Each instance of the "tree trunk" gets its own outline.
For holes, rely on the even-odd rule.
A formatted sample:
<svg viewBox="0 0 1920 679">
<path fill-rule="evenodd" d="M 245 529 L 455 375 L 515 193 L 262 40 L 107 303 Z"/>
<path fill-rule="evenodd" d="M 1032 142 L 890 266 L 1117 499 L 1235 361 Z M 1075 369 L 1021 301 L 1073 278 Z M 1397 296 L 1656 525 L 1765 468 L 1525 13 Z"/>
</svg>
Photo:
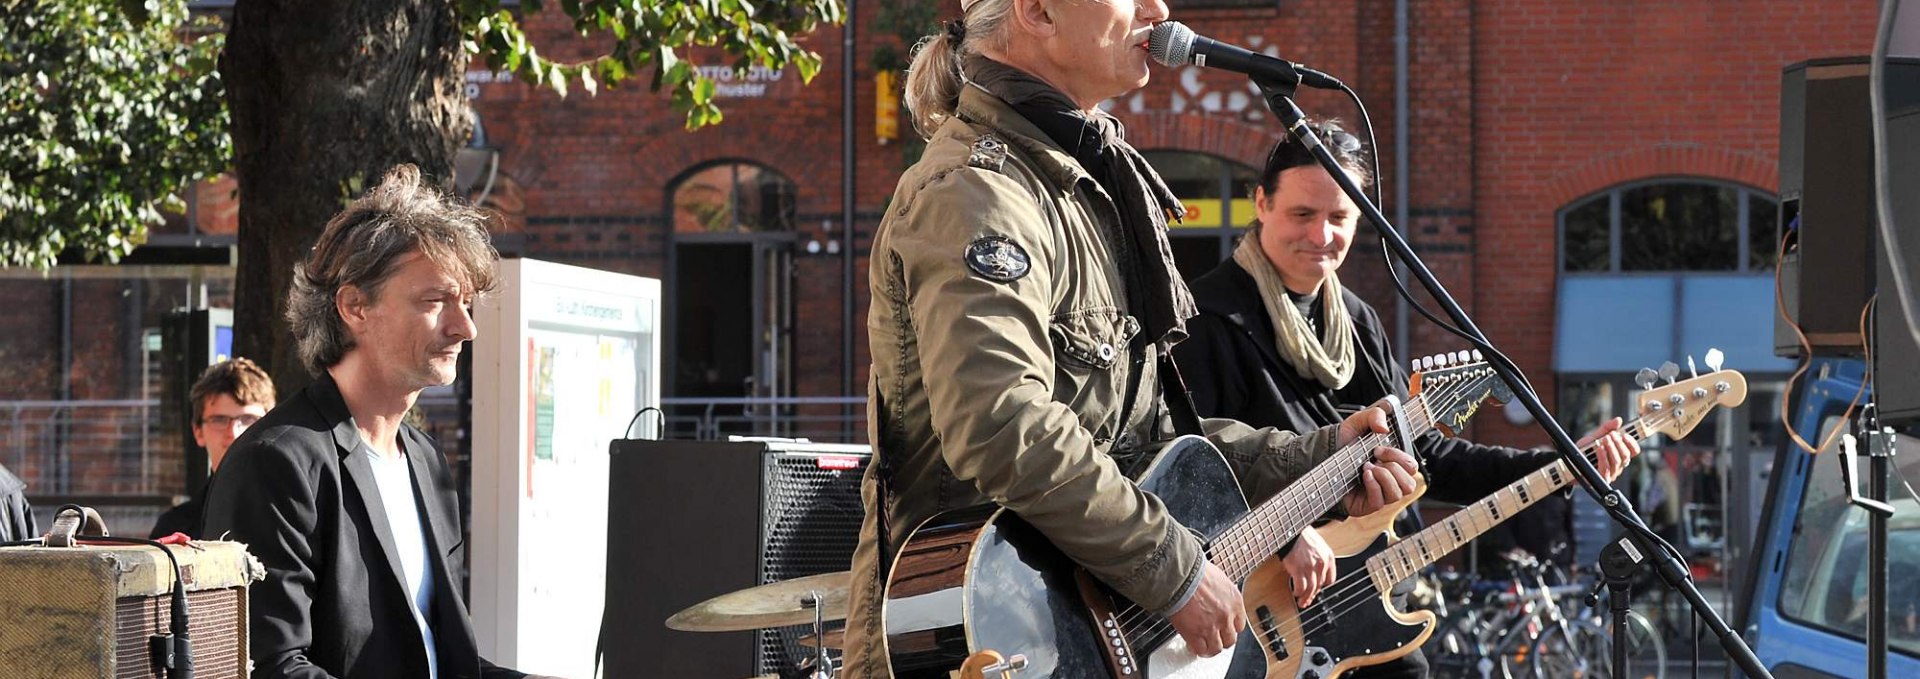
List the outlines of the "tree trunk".
<svg viewBox="0 0 1920 679">
<path fill-rule="evenodd" d="M 330 218 L 350 200 L 375 185 L 390 167 L 411 162 L 446 189 L 452 189 L 453 155 L 469 129 L 463 83 L 466 55 L 460 48 L 459 27 L 452 0 L 241 0 L 236 3 L 220 67 L 232 116 L 232 135 L 240 197 L 238 269 L 235 285 L 235 353 L 265 365 L 284 396 L 309 381 L 283 315 L 292 274 Z"/>
</svg>

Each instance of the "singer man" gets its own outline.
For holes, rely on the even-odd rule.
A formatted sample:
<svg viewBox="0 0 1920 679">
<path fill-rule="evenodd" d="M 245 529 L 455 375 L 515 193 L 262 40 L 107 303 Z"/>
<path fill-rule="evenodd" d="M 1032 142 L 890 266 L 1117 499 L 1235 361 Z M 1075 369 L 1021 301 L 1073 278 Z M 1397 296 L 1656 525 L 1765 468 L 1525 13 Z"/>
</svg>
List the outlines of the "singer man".
<svg viewBox="0 0 1920 679">
<path fill-rule="evenodd" d="M 418 169 L 404 164 L 330 221 L 293 278 L 286 313 L 301 360 L 316 380 L 261 419 L 236 442 L 210 484 L 205 532 L 245 543 L 267 569 L 267 579 L 251 587 L 250 642 L 254 678 L 431 679 L 522 677 L 479 658 L 457 575 L 464 553 L 457 503 L 447 464 L 432 438 L 403 422 L 423 388 L 452 382 L 463 343 L 476 336 L 470 310 L 474 297 L 492 289 L 494 259 L 481 212 L 455 203 L 422 182 Z"/>
<path fill-rule="evenodd" d="M 1169 13 L 1163 0 L 964 0 L 961 18 L 924 42 L 908 72 L 906 101 L 928 146 L 922 159 L 904 174 L 874 240 L 871 271 L 869 435 L 877 450 L 863 487 L 868 511 L 854 562 L 846 640 L 846 672 L 862 678 L 892 676 L 882 618 L 883 565 L 916 524 L 940 511 L 993 502 L 1014 511 L 1090 572 L 1145 609 L 1164 615 L 1191 649 L 1206 657 L 1232 645 L 1246 622 L 1237 585 L 1204 557 L 1199 540 L 1171 517 L 1160 499 L 1138 489 L 1127 476 L 1150 442 L 1168 436 L 1156 367 L 1167 346 L 1183 338 L 1193 300 L 1172 267 L 1165 221 L 1181 207 L 1158 176 L 1124 140 L 1120 124 L 1096 106 L 1148 82 L 1148 31 Z M 1257 496 L 1287 483 L 1369 427 L 1384 431 L 1384 414 L 1370 409 L 1342 423 L 1300 435 L 1215 419 L 1202 426 Z M 1414 469 L 1407 453 L 1382 447 L 1346 500 L 1349 512 L 1367 513 L 1412 490 Z"/>
</svg>

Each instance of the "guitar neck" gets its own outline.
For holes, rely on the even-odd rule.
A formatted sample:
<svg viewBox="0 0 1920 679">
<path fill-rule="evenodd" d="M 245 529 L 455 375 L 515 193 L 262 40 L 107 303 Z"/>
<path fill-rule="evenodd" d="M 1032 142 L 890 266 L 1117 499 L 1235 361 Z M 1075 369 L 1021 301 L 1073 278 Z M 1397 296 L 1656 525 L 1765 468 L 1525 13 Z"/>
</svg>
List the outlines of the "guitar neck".
<svg viewBox="0 0 1920 679">
<path fill-rule="evenodd" d="M 1369 574 L 1380 592 L 1390 591 L 1392 586 L 1449 553 L 1459 548 L 1548 495 L 1569 485 L 1576 478 L 1564 460 L 1555 461 L 1482 499 L 1465 506 L 1446 518 L 1398 542 L 1367 560 Z M 1643 421 L 1637 420 L 1621 429 L 1624 434 L 1637 440 L 1647 435 Z M 1593 443 L 1581 449 L 1581 453 L 1592 459 Z"/>
<path fill-rule="evenodd" d="M 1434 427 L 1424 393 L 1413 397 L 1399 407 L 1406 417 L 1401 431 L 1363 436 L 1342 448 L 1282 491 L 1253 509 L 1218 535 L 1208 546 L 1209 558 L 1234 580 L 1241 580 L 1314 521 L 1325 514 L 1353 486 L 1355 477 L 1362 465 L 1371 460 L 1374 449 L 1380 446 L 1400 446 L 1397 440 L 1411 441 Z"/>
</svg>

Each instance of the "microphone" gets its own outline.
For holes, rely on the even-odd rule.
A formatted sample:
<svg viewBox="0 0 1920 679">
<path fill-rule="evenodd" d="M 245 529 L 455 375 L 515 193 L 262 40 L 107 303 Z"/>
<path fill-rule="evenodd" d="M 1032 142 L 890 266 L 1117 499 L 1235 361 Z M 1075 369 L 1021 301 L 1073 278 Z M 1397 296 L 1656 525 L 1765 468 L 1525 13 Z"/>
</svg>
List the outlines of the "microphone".
<svg viewBox="0 0 1920 679">
<path fill-rule="evenodd" d="M 1165 66 L 1174 67 L 1190 64 L 1233 71 L 1256 77 L 1268 77 L 1322 89 L 1344 89 L 1344 84 L 1340 80 L 1317 70 L 1198 35 L 1179 21 L 1165 21 L 1154 26 L 1149 38 L 1149 51 L 1155 60 Z"/>
</svg>

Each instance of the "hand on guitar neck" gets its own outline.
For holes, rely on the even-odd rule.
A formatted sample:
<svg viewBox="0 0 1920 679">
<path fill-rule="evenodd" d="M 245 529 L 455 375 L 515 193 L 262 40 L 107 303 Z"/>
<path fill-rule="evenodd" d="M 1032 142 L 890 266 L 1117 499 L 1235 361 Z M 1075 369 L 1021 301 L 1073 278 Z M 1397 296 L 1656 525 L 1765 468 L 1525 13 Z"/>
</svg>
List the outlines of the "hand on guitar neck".
<svg viewBox="0 0 1920 679">
<path fill-rule="evenodd" d="M 1344 507 L 1350 516 L 1368 515 L 1400 500 L 1414 491 L 1418 465 L 1415 459 L 1407 452 L 1385 446 L 1375 449 L 1373 461 L 1362 465 L 1360 481 L 1344 500 Z M 1385 434 L 1390 432 L 1386 411 L 1377 404 L 1349 416 L 1340 424 L 1336 447 L 1343 447 L 1367 433 Z"/>
<path fill-rule="evenodd" d="M 1623 425 L 1623 419 L 1616 417 L 1608 420 L 1579 440 L 1576 447 L 1584 451 L 1592 445 L 1594 462 L 1598 470 L 1607 481 L 1611 482 L 1618 478 L 1632 458 L 1638 454 L 1639 448 L 1637 442 L 1620 431 Z"/>
</svg>

